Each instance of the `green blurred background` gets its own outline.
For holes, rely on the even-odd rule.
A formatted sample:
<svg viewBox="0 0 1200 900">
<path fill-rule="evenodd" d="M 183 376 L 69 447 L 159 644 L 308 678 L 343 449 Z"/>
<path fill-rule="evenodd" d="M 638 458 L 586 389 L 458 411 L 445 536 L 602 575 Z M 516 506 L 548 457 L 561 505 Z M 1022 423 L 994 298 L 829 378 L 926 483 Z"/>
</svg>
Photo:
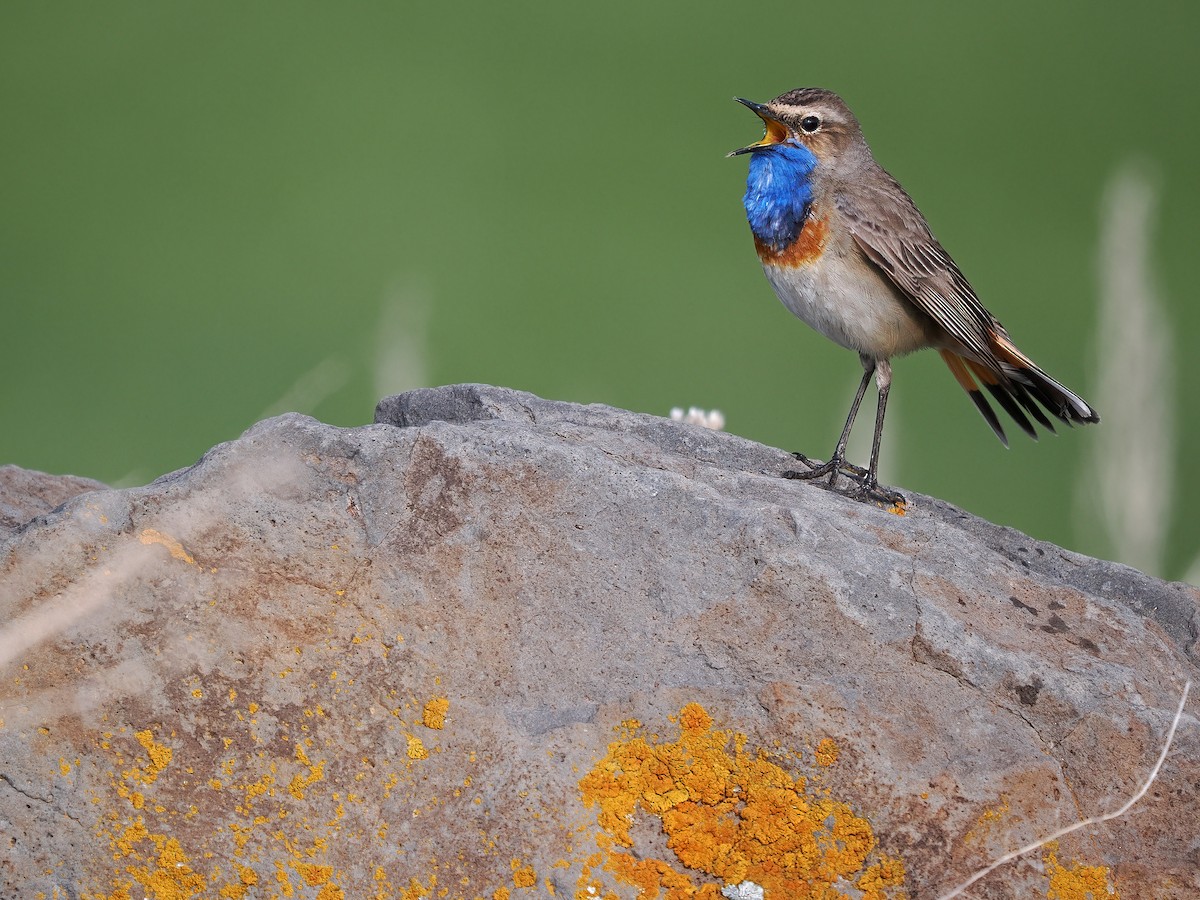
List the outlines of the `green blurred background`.
<svg viewBox="0 0 1200 900">
<path fill-rule="evenodd" d="M 2 383 L 0 461 L 130 486 L 185 465 L 266 415 L 295 408 L 341 426 L 368 423 L 378 396 L 421 385 L 477 381 L 666 415 L 673 405 L 722 409 L 730 432 L 823 457 L 831 450 L 860 370 L 856 359 L 790 317 L 760 274 L 740 205 L 747 161 L 722 156 L 762 135 L 758 121 L 730 97 L 768 98 L 799 85 L 835 88 L 858 113 L 878 158 L 905 184 L 983 298 L 1029 354 L 1100 408 L 1105 424 L 1032 443 L 1012 427 L 1012 450 L 1003 450 L 934 353 L 898 361 L 885 447 L 889 479 L 1042 538 L 1182 578 L 1200 552 L 1200 530 L 1186 513 L 1200 498 L 1190 471 L 1197 454 L 1197 395 L 1189 351 L 1200 317 L 1189 291 L 1198 221 L 1197 163 L 1200 6 L 1084 3 L 937 4 L 521 2 L 489 4 L 6 2 L 0 9 Z M 1156 190 L 1149 258 L 1173 348 L 1154 344 L 1133 354 L 1173 398 L 1156 451 L 1126 460 L 1133 480 L 1097 478 L 1089 453 L 1148 428 L 1134 403 L 1097 396 L 1097 346 L 1102 197 L 1118 171 L 1139 159 Z M 1151 528 L 1150 551 L 1130 549 L 1120 530 Z M 1122 518 L 1149 486 L 1159 488 L 1137 521 Z"/>
</svg>

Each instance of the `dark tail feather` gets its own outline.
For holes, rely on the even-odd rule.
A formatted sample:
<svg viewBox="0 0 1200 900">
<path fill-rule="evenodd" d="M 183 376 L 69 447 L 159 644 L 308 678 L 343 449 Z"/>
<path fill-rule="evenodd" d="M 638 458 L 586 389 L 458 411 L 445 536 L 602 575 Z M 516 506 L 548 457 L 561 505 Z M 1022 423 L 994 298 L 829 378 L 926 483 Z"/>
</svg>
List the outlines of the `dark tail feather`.
<svg viewBox="0 0 1200 900">
<path fill-rule="evenodd" d="M 1020 403 L 1041 425 L 1052 433 L 1056 433 L 1052 423 L 1030 394 L 1028 389 L 1024 385 L 1013 381 L 1014 393 Z"/>
<path fill-rule="evenodd" d="M 1017 350 L 1005 336 L 997 336 L 995 342 L 1000 371 L 995 371 L 987 366 L 948 350 L 941 350 L 941 355 L 958 382 L 967 392 L 993 431 L 1005 446 L 1009 444 L 998 418 L 985 397 L 980 385 L 984 387 L 1025 433 L 1036 440 L 1038 435 L 1034 422 L 1054 434 L 1055 430 L 1047 412 L 1069 425 L 1099 422 L 1099 417 L 1085 401 L 1053 379 Z"/>
<path fill-rule="evenodd" d="M 1021 389 L 1052 414 L 1069 425 L 1099 423 L 1100 417 L 1084 400 L 1051 377 L 1016 348 L 1005 334 L 995 336 L 994 347 L 1003 373 L 1013 384 L 1013 388 Z"/>
<path fill-rule="evenodd" d="M 1016 398 L 1016 392 L 1009 389 L 1011 385 L 1006 385 L 993 373 L 981 365 L 970 360 L 965 360 L 966 364 L 974 374 L 988 389 L 993 396 L 1026 434 L 1037 441 L 1038 435 L 1036 430 L 1024 413 Z"/>
<path fill-rule="evenodd" d="M 948 350 L 941 350 L 940 354 L 948 366 L 958 382 L 968 394 L 990 427 L 1004 446 L 1008 447 L 1008 440 L 998 418 L 987 401 L 978 385 L 972 376 L 965 359 Z"/>
</svg>

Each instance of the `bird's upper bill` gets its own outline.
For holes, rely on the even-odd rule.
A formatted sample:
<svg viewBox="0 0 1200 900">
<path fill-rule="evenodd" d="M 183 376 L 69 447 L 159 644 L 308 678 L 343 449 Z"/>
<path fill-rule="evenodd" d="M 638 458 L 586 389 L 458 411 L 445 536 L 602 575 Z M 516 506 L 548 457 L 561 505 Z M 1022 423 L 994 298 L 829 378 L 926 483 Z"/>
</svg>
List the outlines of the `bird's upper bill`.
<svg viewBox="0 0 1200 900">
<path fill-rule="evenodd" d="M 789 129 L 779 121 L 766 105 L 757 103 L 743 98 L 733 98 L 738 102 L 746 106 L 757 114 L 766 126 L 764 136 L 760 141 L 733 151 L 726 155 L 730 157 L 752 152 L 784 142 L 790 135 Z"/>
</svg>

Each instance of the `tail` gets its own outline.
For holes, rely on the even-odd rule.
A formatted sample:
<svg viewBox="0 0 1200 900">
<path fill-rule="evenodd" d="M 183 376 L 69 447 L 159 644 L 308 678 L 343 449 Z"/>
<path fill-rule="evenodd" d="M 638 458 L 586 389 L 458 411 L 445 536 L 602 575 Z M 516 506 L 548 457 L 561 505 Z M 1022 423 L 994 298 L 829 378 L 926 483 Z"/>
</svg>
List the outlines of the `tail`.
<svg viewBox="0 0 1200 900">
<path fill-rule="evenodd" d="M 998 418 L 978 385 L 984 385 L 1000 405 L 1029 436 L 1036 440 L 1039 436 L 1030 417 L 1051 432 L 1055 431 L 1046 411 L 1068 425 L 1098 423 L 1101 418 L 1084 400 L 1052 378 L 1016 347 L 1002 330 L 992 335 L 991 348 L 995 355 L 995 368 L 946 349 L 939 351 L 955 378 L 966 391 L 1001 442 L 1008 447 L 1008 441 Z"/>
</svg>

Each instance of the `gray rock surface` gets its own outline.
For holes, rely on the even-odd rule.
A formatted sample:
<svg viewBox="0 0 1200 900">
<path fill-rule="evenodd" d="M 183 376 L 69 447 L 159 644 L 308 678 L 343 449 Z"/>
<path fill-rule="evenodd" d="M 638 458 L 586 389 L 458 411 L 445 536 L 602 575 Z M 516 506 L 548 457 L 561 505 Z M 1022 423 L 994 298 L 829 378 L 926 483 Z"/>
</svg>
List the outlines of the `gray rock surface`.
<svg viewBox="0 0 1200 900">
<path fill-rule="evenodd" d="M 371 426 L 342 430 L 293 414 L 266 421 L 184 469 L 143 488 L 86 492 L 50 513 L 51 493 L 28 505 L 4 493 L 5 508 L 42 516 L 0 538 L 0 896 L 118 898 L 601 897 L 709 897 L 746 880 L 765 886 L 765 897 L 934 898 L 999 855 L 1076 819 L 1120 807 L 1154 764 L 1185 678 L 1197 679 L 1198 592 L 1061 550 L 918 495 L 904 517 L 780 477 L 791 456 L 731 435 L 611 408 L 551 402 L 510 390 L 463 384 L 384 399 Z M 1200 730 L 1192 700 L 1159 780 L 1127 816 L 1066 837 L 1053 853 L 1033 853 L 977 883 L 969 897 L 1023 898 L 1107 884 L 1126 897 L 1200 897 Z"/>
<path fill-rule="evenodd" d="M 11 465 L 1 465 L 0 470 L 0 539 L 9 536 L 19 528 L 37 517 L 47 514 L 68 500 L 82 493 L 97 490 L 106 490 L 107 486 L 95 480 L 73 476 L 56 476 Z"/>
</svg>

